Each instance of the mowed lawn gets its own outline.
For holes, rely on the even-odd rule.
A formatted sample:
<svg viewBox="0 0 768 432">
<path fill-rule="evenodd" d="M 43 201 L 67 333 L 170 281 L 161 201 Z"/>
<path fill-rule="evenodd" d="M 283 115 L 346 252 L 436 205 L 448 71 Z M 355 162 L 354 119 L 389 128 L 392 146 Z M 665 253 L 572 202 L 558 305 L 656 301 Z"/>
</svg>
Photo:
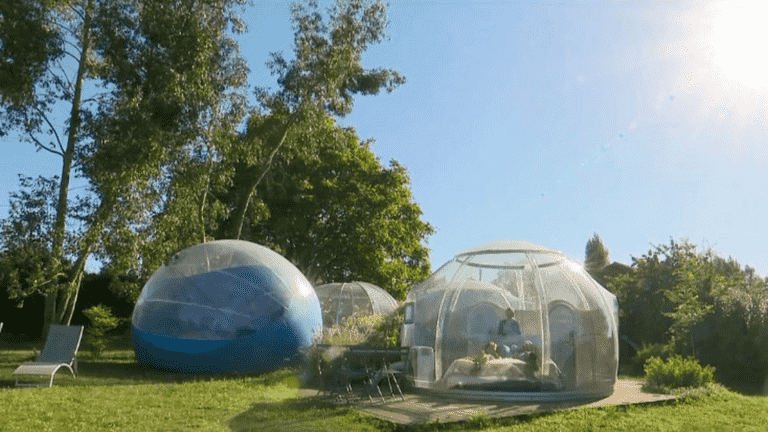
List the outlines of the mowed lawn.
<svg viewBox="0 0 768 432">
<path fill-rule="evenodd" d="M 349 408 L 326 405 L 298 397 L 299 382 L 294 371 L 288 369 L 258 376 L 194 376 L 170 374 L 144 368 L 136 364 L 131 349 L 109 350 L 103 360 L 80 362 L 80 377 L 73 380 L 67 371 L 60 371 L 52 388 L 14 388 L 11 373 L 22 361 L 33 358 L 31 349 L 3 347 L 0 351 L 0 431 L 211 431 L 297 431 L 452 430 L 538 431 L 688 431 L 733 430 L 768 431 L 768 397 L 742 395 L 720 387 L 700 392 L 697 396 L 657 405 L 587 408 L 508 419 L 491 419 L 479 417 L 460 423 L 399 426 L 360 414 Z"/>
</svg>

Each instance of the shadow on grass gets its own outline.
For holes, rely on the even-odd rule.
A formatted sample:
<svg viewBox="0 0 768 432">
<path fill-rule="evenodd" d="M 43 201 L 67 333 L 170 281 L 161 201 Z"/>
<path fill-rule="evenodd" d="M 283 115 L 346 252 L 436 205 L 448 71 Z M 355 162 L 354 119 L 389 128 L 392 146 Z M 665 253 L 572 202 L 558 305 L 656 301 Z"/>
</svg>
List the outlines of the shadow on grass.
<svg viewBox="0 0 768 432">
<path fill-rule="evenodd" d="M 350 406 L 336 404 L 319 397 L 311 397 L 275 402 L 263 402 L 255 403 L 247 410 L 230 419 L 229 424 L 230 429 L 236 432 L 263 431 L 343 431 L 347 432 L 362 431 L 379 431 L 402 432 L 479 430 L 491 427 L 507 427 L 515 425 L 527 424 L 536 419 L 559 415 L 558 411 L 539 412 L 511 417 L 491 418 L 482 414 L 458 421 L 443 421 L 435 420 L 413 424 L 397 424 L 359 413 Z"/>
<path fill-rule="evenodd" d="M 289 431 L 293 432 L 308 431 L 370 431 L 395 430 L 393 424 L 367 416 L 361 415 L 349 407 L 340 406 L 313 398 L 302 398 L 276 402 L 261 402 L 255 403 L 247 410 L 232 418 L 229 423 L 229 427 L 235 432 L 258 431 Z"/>
</svg>

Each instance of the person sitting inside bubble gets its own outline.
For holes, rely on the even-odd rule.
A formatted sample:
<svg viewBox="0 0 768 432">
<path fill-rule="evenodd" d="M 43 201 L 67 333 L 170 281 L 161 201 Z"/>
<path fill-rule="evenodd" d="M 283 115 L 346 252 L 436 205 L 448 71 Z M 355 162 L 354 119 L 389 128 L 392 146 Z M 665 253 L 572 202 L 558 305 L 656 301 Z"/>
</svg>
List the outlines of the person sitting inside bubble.
<svg viewBox="0 0 768 432">
<path fill-rule="evenodd" d="M 500 354 L 504 357 L 512 357 L 518 352 L 518 346 L 514 343 L 521 339 L 521 332 L 519 324 L 514 317 L 514 313 L 513 309 L 509 308 L 506 311 L 506 318 L 500 321 L 498 328 L 499 340 L 499 348 Z"/>
</svg>

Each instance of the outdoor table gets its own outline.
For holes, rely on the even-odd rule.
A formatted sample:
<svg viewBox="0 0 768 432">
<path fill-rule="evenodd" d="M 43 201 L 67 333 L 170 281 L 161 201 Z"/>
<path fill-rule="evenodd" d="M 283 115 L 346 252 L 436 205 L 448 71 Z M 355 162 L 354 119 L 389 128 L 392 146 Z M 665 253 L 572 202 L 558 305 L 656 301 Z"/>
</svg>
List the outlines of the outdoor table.
<svg viewBox="0 0 768 432">
<path fill-rule="evenodd" d="M 343 385 L 348 394 L 352 392 L 352 381 L 363 381 L 369 386 L 368 395 L 371 400 L 370 390 L 375 387 L 380 397 L 384 400 L 379 384 L 386 377 L 392 395 L 394 396 L 393 381 L 401 397 L 404 398 L 398 379 L 399 372 L 392 365 L 403 360 L 408 352 L 408 347 L 390 348 L 369 347 L 356 345 L 334 345 L 320 344 L 317 351 L 319 355 L 338 347 L 343 350 L 341 361 L 341 367 L 338 371 Z"/>
</svg>

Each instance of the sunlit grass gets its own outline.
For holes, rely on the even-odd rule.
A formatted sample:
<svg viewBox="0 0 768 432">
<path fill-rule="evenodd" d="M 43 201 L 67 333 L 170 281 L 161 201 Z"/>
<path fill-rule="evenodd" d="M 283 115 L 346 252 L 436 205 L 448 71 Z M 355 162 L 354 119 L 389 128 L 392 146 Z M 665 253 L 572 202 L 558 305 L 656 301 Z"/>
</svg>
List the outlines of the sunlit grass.
<svg viewBox="0 0 768 432">
<path fill-rule="evenodd" d="M 53 388 L 14 388 L 11 373 L 21 362 L 34 358 L 34 352 L 28 347 L 14 348 L 4 347 L 0 354 L 0 431 L 92 431 L 109 430 L 154 431 L 158 430 L 247 431 L 338 431 L 410 430 L 579 431 L 607 430 L 616 431 L 687 431 L 732 430 L 763 431 L 768 423 L 768 396 L 744 396 L 718 386 L 675 401 L 649 405 L 612 406 L 581 409 L 504 419 L 494 419 L 478 416 L 464 422 L 410 426 L 395 425 L 357 412 L 351 407 L 324 404 L 318 400 L 298 397 L 300 384 L 294 371 L 287 369 L 261 375 L 237 376 L 182 375 L 155 371 L 136 364 L 133 352 L 128 349 L 107 350 L 101 360 L 89 359 L 88 352 L 81 352 L 80 377 L 72 379 L 65 370 L 58 374 Z"/>
</svg>

